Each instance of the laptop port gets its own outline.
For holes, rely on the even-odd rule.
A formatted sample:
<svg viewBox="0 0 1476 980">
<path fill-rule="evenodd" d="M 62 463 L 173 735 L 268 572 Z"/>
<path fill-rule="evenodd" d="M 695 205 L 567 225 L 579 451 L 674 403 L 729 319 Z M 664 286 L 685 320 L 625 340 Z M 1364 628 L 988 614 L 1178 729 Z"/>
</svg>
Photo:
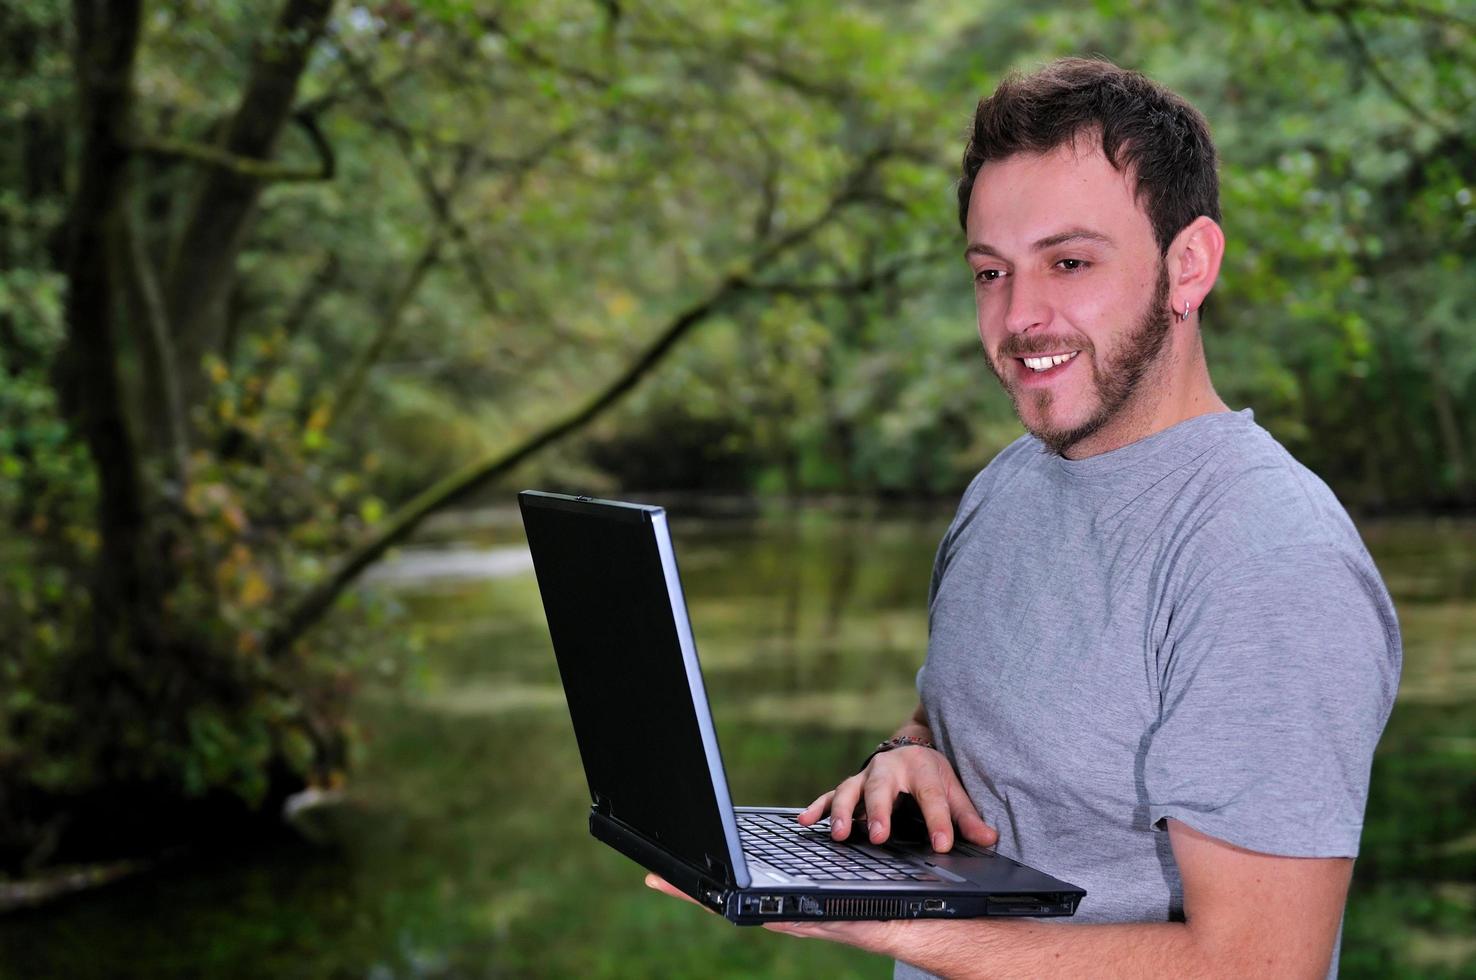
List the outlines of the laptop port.
<svg viewBox="0 0 1476 980">
<path fill-rule="evenodd" d="M 924 899 L 923 906 L 924 911 L 943 911 L 946 907 L 946 903 L 941 899 Z"/>
<path fill-rule="evenodd" d="M 759 899 L 758 913 L 761 915 L 777 915 L 782 914 L 783 908 L 783 899 L 779 896 L 764 896 Z"/>
<path fill-rule="evenodd" d="M 1025 897 L 1012 901 L 1000 901 L 991 898 L 986 904 L 986 915 L 1005 915 L 1028 916 L 1048 915 L 1053 911 L 1050 905 L 1040 904 L 1038 899 L 1033 900 Z"/>
</svg>

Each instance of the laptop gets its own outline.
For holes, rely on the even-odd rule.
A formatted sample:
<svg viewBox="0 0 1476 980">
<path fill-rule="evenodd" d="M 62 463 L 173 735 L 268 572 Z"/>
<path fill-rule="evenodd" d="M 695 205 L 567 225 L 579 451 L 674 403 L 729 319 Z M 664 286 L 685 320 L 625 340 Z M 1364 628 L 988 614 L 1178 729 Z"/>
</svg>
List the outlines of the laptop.
<svg viewBox="0 0 1476 980">
<path fill-rule="evenodd" d="M 912 836 L 899 818 L 894 839 L 878 846 L 864 840 L 833 842 L 826 819 L 807 829 L 795 821 L 800 808 L 732 805 L 664 510 L 659 507 L 525 490 L 518 500 L 591 799 L 589 830 L 596 837 L 739 926 L 781 921 L 1072 915 L 1085 893 L 1081 888 L 961 840 L 946 854 L 933 853 L 923 832 Z"/>
</svg>

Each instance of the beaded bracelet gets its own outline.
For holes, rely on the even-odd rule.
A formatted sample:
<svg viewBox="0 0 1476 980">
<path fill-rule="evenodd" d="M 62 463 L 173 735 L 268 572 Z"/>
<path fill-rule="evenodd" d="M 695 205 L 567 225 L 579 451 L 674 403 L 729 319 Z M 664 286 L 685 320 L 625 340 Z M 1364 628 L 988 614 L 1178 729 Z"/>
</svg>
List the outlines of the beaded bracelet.
<svg viewBox="0 0 1476 980">
<path fill-rule="evenodd" d="M 858 772 L 863 771 L 877 755 L 898 748 L 906 746 L 915 746 L 932 749 L 936 749 L 936 745 L 927 739 L 913 736 L 899 735 L 885 740 L 879 743 L 876 748 L 864 761 Z"/>
</svg>

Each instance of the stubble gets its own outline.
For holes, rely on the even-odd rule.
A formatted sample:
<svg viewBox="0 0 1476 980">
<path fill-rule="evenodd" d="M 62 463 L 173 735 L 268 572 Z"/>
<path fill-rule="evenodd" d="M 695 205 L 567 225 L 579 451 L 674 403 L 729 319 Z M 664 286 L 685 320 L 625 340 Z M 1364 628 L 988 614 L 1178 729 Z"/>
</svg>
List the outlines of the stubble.
<svg viewBox="0 0 1476 980">
<path fill-rule="evenodd" d="M 986 356 L 986 362 L 1009 394 L 1016 414 L 1023 424 L 1051 453 L 1063 456 L 1074 446 L 1100 431 L 1124 412 L 1161 354 L 1173 323 L 1168 307 L 1169 281 L 1166 265 L 1161 262 L 1153 294 L 1132 331 L 1107 355 L 1105 364 L 1099 363 L 1094 346 L 1088 341 L 1080 356 L 1088 356 L 1091 369 L 1091 383 L 1097 395 L 1097 408 L 1089 418 L 1074 427 L 1062 428 L 1045 425 L 1031 426 L 1021 408 L 1022 396 L 1000 371 L 992 358 Z M 1036 418 L 1049 419 L 1053 401 L 1053 391 L 1028 392 Z M 1009 351 L 1011 357 L 1043 352 L 1031 350 L 1029 341 L 1015 344 L 1021 349 Z"/>
</svg>

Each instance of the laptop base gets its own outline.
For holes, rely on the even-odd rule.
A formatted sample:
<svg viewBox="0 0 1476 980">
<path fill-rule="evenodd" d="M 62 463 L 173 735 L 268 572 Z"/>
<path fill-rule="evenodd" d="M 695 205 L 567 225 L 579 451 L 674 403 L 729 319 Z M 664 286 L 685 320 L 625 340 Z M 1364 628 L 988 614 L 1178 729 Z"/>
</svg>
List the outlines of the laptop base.
<svg viewBox="0 0 1476 980">
<path fill-rule="evenodd" d="M 777 884 L 757 880 L 747 889 L 724 884 L 726 873 L 719 869 L 706 875 L 649 843 L 620 822 L 591 809 L 590 834 L 660 876 L 698 902 L 737 925 L 761 925 L 766 922 L 795 921 L 867 921 L 901 919 L 956 919 L 982 917 L 1056 917 L 1073 915 L 1085 892 L 1044 887 L 1037 890 L 1021 890 L 1022 882 L 1002 883 L 998 892 L 958 891 L 945 883 L 904 886 L 897 883 L 842 882 Z M 959 842 L 949 854 L 936 856 L 960 871 L 966 871 L 975 863 L 980 874 L 1036 877 L 1038 885 L 1049 886 L 1055 879 L 974 845 Z M 742 807 L 738 811 L 795 814 L 798 809 Z M 903 887 L 911 894 L 898 894 Z"/>
</svg>

